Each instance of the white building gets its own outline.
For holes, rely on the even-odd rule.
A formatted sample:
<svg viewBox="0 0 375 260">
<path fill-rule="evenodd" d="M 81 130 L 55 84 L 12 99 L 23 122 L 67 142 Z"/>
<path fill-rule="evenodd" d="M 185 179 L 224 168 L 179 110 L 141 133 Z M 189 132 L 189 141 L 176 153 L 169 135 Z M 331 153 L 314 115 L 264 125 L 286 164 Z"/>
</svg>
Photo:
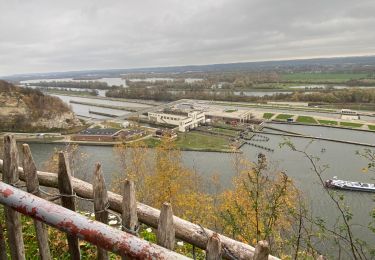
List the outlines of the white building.
<svg viewBox="0 0 375 260">
<path fill-rule="evenodd" d="M 185 132 L 187 130 L 192 129 L 203 123 L 205 123 L 205 115 L 203 112 L 199 111 L 184 112 L 182 111 L 174 111 L 170 110 L 172 111 L 154 112 L 149 112 L 148 115 L 148 119 L 155 122 L 178 126 L 178 130 L 181 132 Z"/>
<path fill-rule="evenodd" d="M 341 119 L 350 120 L 356 120 L 360 119 L 360 117 L 357 111 L 355 111 L 348 109 L 342 109 L 341 112 Z"/>
</svg>

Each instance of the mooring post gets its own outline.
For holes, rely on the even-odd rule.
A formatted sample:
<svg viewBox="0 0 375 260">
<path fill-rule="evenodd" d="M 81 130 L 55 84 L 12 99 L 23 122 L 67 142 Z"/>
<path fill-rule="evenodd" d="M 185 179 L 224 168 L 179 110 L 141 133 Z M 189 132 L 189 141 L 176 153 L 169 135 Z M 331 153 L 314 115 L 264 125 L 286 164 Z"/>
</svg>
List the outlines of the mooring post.
<svg viewBox="0 0 375 260">
<path fill-rule="evenodd" d="M 40 197 L 39 185 L 39 181 L 37 175 L 37 171 L 36 166 L 34 161 L 28 144 L 23 144 L 22 149 L 23 147 L 23 167 L 25 176 L 27 191 L 39 197 Z M 50 249 L 48 242 L 48 234 L 47 227 L 41 221 L 34 220 L 34 224 L 36 232 L 36 235 L 38 243 L 40 258 L 43 260 L 47 260 L 51 259 Z"/>
<path fill-rule="evenodd" d="M 58 187 L 60 192 L 61 198 L 61 202 L 62 206 L 75 212 L 76 208 L 73 188 L 72 183 L 72 179 L 68 156 L 62 152 L 59 152 L 58 157 Z M 69 251 L 72 259 L 76 260 L 80 260 L 80 251 L 78 238 L 75 236 L 67 233 L 67 238 L 69 247 Z"/>
<path fill-rule="evenodd" d="M 95 166 L 94 175 L 93 190 L 94 208 L 95 216 L 95 220 L 99 221 L 105 224 L 108 224 L 108 213 L 107 209 L 109 206 L 107 191 L 104 178 L 103 177 L 101 169 L 101 164 L 97 163 Z M 105 260 L 109 259 L 107 251 L 97 246 L 97 260 Z"/>
<path fill-rule="evenodd" d="M 5 213 L 6 219 L 7 231 L 9 242 L 10 251 L 12 259 L 18 259 L 22 260 L 25 259 L 24 243 L 23 240 L 22 231 L 21 216 L 19 213 L 8 207 L 5 207 Z M 17 148 L 16 141 L 13 135 L 6 135 L 4 138 L 4 157 L 3 174 L 3 178 L 4 182 L 14 186 L 19 182 L 18 166 L 19 162 L 18 152 Z"/>
</svg>

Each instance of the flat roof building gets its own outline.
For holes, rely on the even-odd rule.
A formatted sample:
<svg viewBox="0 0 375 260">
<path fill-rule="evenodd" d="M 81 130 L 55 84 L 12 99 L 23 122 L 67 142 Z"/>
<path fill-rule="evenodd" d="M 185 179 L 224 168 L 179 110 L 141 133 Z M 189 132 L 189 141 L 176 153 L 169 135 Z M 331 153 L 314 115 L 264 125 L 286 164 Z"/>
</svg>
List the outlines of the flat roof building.
<svg viewBox="0 0 375 260">
<path fill-rule="evenodd" d="M 172 110 L 167 110 L 160 112 L 148 112 L 148 119 L 151 121 L 164 124 L 173 125 L 177 127 L 180 132 L 186 132 L 187 130 L 196 128 L 199 124 L 205 123 L 205 115 L 203 112 L 197 111 L 188 112 Z"/>
</svg>

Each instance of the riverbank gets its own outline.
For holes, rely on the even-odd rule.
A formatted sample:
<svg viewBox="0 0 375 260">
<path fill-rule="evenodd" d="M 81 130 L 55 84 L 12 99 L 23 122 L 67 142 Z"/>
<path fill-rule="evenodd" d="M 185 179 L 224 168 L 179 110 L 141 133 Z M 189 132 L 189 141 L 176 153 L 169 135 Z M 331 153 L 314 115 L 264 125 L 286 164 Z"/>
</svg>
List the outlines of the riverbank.
<svg viewBox="0 0 375 260">
<path fill-rule="evenodd" d="M 143 108 L 138 108 L 134 107 L 130 108 L 130 107 L 119 106 L 103 104 L 98 103 L 86 102 L 82 101 L 70 100 L 69 103 L 85 105 L 89 106 L 100 107 L 112 109 L 128 111 L 129 112 L 137 112 L 142 109 L 145 109 Z"/>
<path fill-rule="evenodd" d="M 241 151 L 231 146 L 229 138 L 221 136 L 211 136 L 203 133 L 193 132 L 187 133 L 180 133 L 176 141 L 176 146 L 179 150 L 184 151 L 208 152 L 229 153 L 241 153 Z M 30 134 L 29 136 L 22 136 L 16 137 L 17 142 L 21 143 L 49 144 L 65 145 L 72 144 L 83 146 L 105 146 L 112 147 L 117 145 L 126 144 L 143 141 L 149 148 L 156 148 L 160 144 L 160 140 L 149 135 L 139 139 L 123 142 L 124 141 L 108 142 L 86 141 L 78 141 L 70 140 L 70 136 L 39 137 Z M 12 134 L 11 132 L 6 134 Z"/>
<path fill-rule="evenodd" d="M 126 102 L 130 103 L 141 104 L 152 106 L 158 106 L 166 103 L 152 100 L 133 99 L 121 98 L 107 97 L 93 96 L 89 95 L 69 94 L 63 94 L 50 92 L 49 94 L 55 94 L 63 96 L 78 97 L 83 98 L 96 99 L 114 101 Z"/>
</svg>

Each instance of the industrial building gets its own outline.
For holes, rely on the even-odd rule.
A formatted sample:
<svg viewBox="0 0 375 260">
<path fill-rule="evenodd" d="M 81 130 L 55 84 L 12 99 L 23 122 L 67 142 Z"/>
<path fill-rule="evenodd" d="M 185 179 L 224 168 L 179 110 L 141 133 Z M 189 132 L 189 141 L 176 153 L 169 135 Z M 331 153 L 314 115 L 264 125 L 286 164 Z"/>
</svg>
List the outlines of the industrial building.
<svg viewBox="0 0 375 260">
<path fill-rule="evenodd" d="M 252 111 L 247 110 L 231 109 L 220 109 L 216 108 L 214 109 L 210 109 L 209 111 L 205 112 L 206 120 L 209 119 L 213 121 L 217 121 L 232 122 L 234 121 L 240 123 L 245 123 L 250 122 L 253 116 L 251 112 Z"/>
<path fill-rule="evenodd" d="M 170 111 L 154 112 L 148 112 L 148 119 L 153 122 L 164 124 L 173 125 L 177 127 L 180 132 L 185 132 L 190 129 L 193 129 L 199 125 L 205 123 L 205 116 L 203 112 L 196 111 L 190 112 L 177 111 L 169 110 Z"/>
</svg>

